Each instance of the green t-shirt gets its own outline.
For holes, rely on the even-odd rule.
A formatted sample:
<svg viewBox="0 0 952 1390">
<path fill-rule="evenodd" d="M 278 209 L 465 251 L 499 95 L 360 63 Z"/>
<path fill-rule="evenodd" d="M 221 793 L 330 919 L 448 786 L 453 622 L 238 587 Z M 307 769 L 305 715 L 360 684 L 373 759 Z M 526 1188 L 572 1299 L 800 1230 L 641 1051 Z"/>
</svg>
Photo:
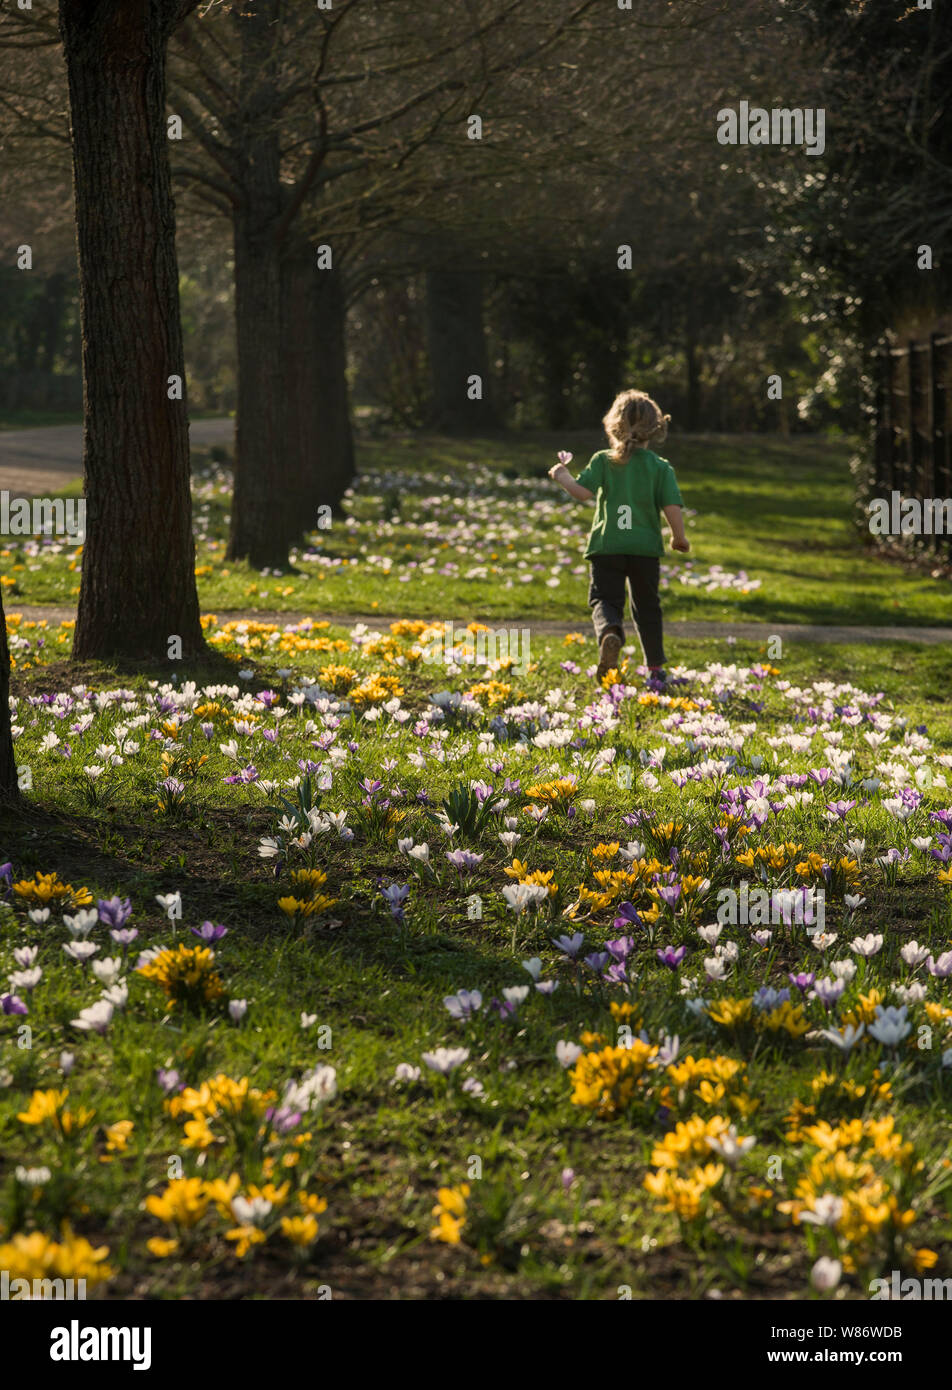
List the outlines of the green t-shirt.
<svg viewBox="0 0 952 1390">
<path fill-rule="evenodd" d="M 595 495 L 595 512 L 584 556 L 615 554 L 662 556 L 665 552 L 660 520 L 661 508 L 672 504 L 683 505 L 674 470 L 666 460 L 647 449 L 637 449 L 623 465 L 613 463 L 607 451 L 597 452 L 575 480 Z"/>
</svg>

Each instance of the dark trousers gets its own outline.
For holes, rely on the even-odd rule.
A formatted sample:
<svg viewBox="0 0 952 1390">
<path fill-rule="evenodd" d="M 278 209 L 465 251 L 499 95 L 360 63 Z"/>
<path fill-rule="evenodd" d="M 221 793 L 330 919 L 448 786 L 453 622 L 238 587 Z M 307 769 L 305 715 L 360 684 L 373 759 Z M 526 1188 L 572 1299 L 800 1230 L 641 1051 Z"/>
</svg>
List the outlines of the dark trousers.
<svg viewBox="0 0 952 1390">
<path fill-rule="evenodd" d="M 591 576 L 588 599 L 598 644 L 609 629 L 617 629 L 624 638 L 624 615 L 626 580 L 630 593 L 633 619 L 637 627 L 646 665 L 661 666 L 665 664 L 661 607 L 659 596 L 660 558 L 649 556 L 616 554 L 592 556 L 590 560 Z"/>
</svg>

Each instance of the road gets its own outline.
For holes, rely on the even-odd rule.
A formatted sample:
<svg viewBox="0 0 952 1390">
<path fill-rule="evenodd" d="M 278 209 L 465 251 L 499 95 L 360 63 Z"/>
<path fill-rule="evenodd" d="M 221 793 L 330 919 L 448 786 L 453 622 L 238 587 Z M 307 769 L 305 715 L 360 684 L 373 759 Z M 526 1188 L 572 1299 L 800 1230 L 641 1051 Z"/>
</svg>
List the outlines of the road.
<svg viewBox="0 0 952 1390">
<path fill-rule="evenodd" d="M 0 431 L 0 488 L 18 496 L 46 496 L 69 485 L 82 476 L 82 424 L 73 424 L 21 430 Z M 190 424 L 190 439 L 193 444 L 232 444 L 234 437 L 234 420 L 215 418 L 195 420 Z"/>
</svg>

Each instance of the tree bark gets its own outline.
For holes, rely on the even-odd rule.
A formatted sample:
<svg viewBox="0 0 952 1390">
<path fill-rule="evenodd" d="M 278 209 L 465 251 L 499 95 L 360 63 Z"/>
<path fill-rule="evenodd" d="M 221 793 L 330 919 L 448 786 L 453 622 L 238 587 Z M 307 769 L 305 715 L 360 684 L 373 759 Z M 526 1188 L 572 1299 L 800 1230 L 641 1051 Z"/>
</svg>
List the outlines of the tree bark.
<svg viewBox="0 0 952 1390">
<path fill-rule="evenodd" d="M 9 702 L 10 672 L 10 660 L 3 603 L 0 595 L 0 802 L 9 805 L 20 801 L 16 763 L 12 738 Z"/>
<path fill-rule="evenodd" d="M 166 659 L 170 637 L 179 636 L 183 656 L 204 651 L 194 573 L 188 434 L 174 225 L 164 104 L 166 51 L 170 30 L 189 6 L 175 0 L 60 0 L 59 15 L 69 88 L 83 343 L 86 534 L 73 659 Z M 169 399 L 169 376 L 183 378 L 182 399 Z"/>
<path fill-rule="evenodd" d="M 432 397 L 432 422 L 434 427 L 451 434 L 470 435 L 496 428 L 498 423 L 490 393 L 489 367 L 483 319 L 482 276 L 477 272 L 428 271 L 426 278 L 426 314 Z M 467 381 L 474 375 L 482 378 L 482 400 L 470 400 Z"/>
<path fill-rule="evenodd" d="M 295 245 L 282 262 L 283 317 L 281 366 L 286 418 L 286 446 L 289 476 L 286 539 L 294 543 L 304 531 L 317 527 L 320 507 L 329 506 L 333 514 L 356 474 L 346 369 L 346 313 L 341 270 L 318 268 L 315 247 Z"/>
</svg>

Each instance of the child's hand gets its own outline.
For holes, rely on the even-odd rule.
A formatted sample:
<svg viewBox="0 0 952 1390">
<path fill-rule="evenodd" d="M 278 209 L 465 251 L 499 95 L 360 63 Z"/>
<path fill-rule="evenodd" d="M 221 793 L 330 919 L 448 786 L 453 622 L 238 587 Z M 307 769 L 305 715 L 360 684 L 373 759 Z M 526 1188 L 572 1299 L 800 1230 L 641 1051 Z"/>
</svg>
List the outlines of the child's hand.
<svg viewBox="0 0 952 1390">
<path fill-rule="evenodd" d="M 560 461 L 551 467 L 548 471 L 548 476 L 554 480 L 560 472 L 566 469 L 566 465 Z"/>
<path fill-rule="evenodd" d="M 690 550 L 690 541 L 685 537 L 672 540 L 672 548 L 676 551 L 688 553 Z"/>
</svg>

